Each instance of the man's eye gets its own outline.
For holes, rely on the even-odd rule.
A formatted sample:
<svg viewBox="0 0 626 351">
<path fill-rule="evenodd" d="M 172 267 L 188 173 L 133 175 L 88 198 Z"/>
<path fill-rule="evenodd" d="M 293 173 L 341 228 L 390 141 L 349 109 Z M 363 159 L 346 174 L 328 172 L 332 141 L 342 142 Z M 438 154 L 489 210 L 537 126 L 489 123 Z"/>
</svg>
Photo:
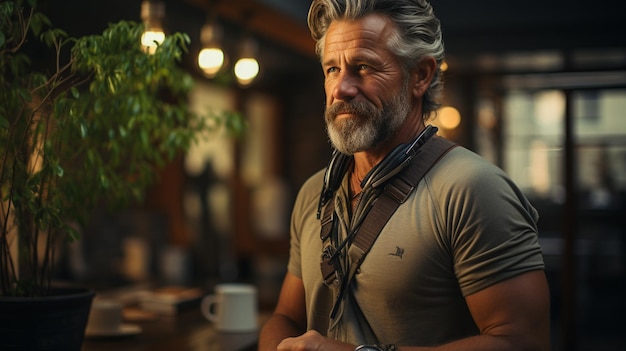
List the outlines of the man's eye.
<svg viewBox="0 0 626 351">
<path fill-rule="evenodd" d="M 328 74 L 338 72 L 338 68 L 336 67 L 331 67 L 327 69 L 326 73 Z"/>
<path fill-rule="evenodd" d="M 365 64 L 360 64 L 359 66 L 358 64 L 358 69 L 361 70 L 366 70 L 370 68 L 371 67 Z"/>
</svg>

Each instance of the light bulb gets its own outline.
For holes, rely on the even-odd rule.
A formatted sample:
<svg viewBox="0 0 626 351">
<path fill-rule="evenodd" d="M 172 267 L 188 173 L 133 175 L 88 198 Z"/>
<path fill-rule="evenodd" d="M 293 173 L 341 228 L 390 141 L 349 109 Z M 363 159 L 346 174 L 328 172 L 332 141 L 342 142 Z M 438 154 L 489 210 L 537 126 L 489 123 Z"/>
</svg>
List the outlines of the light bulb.
<svg viewBox="0 0 626 351">
<path fill-rule="evenodd" d="M 154 53 L 158 45 L 159 45 L 163 42 L 165 38 L 165 34 L 163 31 L 151 30 L 146 30 L 141 37 L 141 43 L 145 51 L 150 54 Z"/>
<path fill-rule="evenodd" d="M 252 58 L 241 58 L 236 62 L 234 69 L 235 74 L 238 80 L 242 85 L 246 85 L 252 82 L 253 79 L 258 75 L 259 71 L 259 65 L 256 59 Z"/>
<path fill-rule="evenodd" d="M 199 66 L 207 76 L 212 77 L 220 70 L 224 62 L 224 54 L 222 50 L 218 48 L 205 48 L 200 51 L 198 58 L 198 64 Z"/>
</svg>

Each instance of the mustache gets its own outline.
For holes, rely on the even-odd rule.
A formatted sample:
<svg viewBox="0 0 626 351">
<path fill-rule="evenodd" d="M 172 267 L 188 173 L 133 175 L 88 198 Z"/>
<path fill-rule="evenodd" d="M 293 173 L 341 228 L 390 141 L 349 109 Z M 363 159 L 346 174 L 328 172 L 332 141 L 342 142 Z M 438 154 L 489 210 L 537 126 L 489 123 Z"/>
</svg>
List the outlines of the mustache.
<svg viewBox="0 0 626 351">
<path fill-rule="evenodd" d="M 341 101 L 326 107 L 326 113 L 325 111 L 326 120 L 329 121 L 334 120 L 338 114 L 352 114 L 360 116 L 370 116 L 377 113 L 377 109 L 370 103 L 366 102 L 345 102 Z"/>
</svg>

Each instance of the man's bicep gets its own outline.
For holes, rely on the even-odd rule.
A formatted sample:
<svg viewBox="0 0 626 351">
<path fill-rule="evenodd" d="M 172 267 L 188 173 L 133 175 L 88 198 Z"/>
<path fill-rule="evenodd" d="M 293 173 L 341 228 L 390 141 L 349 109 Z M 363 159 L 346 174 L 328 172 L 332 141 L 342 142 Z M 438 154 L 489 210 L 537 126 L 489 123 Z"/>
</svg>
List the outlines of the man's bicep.
<svg viewBox="0 0 626 351">
<path fill-rule="evenodd" d="M 502 281 L 466 297 L 467 304 L 474 319 L 482 335 L 487 335 L 506 338 L 510 342 L 519 345 L 528 343 L 529 349 L 538 350 L 549 350 L 550 344 L 549 292 L 544 272 L 540 269 L 521 274 L 512 278 Z"/>
<path fill-rule="evenodd" d="M 274 313 L 283 316 L 294 322 L 297 327 L 303 331 L 306 330 L 306 316 L 305 295 L 304 286 L 302 280 L 291 273 L 287 273 L 284 279 L 281 289 L 277 305 L 275 309 Z"/>
</svg>

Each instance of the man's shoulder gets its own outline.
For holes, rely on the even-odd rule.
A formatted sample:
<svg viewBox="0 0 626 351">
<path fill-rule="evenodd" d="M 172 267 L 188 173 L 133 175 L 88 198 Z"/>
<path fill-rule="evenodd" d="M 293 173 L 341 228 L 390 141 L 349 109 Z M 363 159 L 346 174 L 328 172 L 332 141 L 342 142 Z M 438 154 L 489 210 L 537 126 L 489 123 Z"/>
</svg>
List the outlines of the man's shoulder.
<svg viewBox="0 0 626 351">
<path fill-rule="evenodd" d="M 496 165 L 474 152 L 461 146 L 457 146 L 445 155 L 433 168 L 433 172 L 444 172 L 451 176 L 463 178 L 473 175 L 484 175 L 494 173 L 503 173 L 503 171 Z"/>
<path fill-rule="evenodd" d="M 325 173 L 325 169 L 326 168 L 319 170 L 309 177 L 303 184 L 300 189 L 300 192 L 304 192 L 309 193 L 311 192 L 320 194 L 319 193 L 321 190 L 323 184 Z"/>
<path fill-rule="evenodd" d="M 298 202 L 303 202 L 307 203 L 313 201 L 318 201 L 322 188 L 324 179 L 325 169 L 321 169 L 309 177 L 301 186 L 298 192 Z"/>
<path fill-rule="evenodd" d="M 443 186 L 462 185 L 467 185 L 481 183 L 489 183 L 497 179 L 508 178 L 502 169 L 474 152 L 462 146 L 458 146 L 449 151 L 443 158 L 439 160 L 428 173 L 426 177 L 431 184 L 439 184 Z"/>
</svg>

